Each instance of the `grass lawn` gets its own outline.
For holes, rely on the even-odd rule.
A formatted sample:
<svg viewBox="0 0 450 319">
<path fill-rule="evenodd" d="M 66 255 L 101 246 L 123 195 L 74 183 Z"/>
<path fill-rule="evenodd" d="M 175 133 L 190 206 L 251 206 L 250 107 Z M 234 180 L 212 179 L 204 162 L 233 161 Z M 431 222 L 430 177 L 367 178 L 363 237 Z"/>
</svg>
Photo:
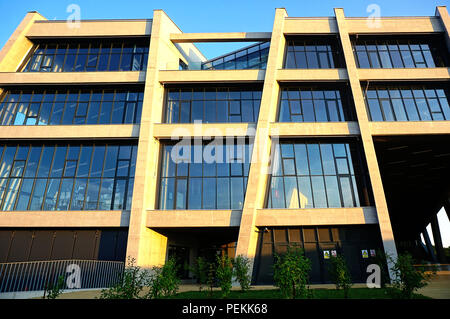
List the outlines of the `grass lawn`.
<svg viewBox="0 0 450 319">
<path fill-rule="evenodd" d="M 230 292 L 228 299 L 283 299 L 283 297 L 278 289 L 271 289 L 269 290 L 252 290 L 245 292 L 234 290 Z M 351 288 L 349 294 L 349 299 L 392 299 L 392 298 L 386 289 L 353 288 Z M 187 292 L 181 292 L 170 298 L 177 299 L 221 299 L 221 291 L 213 291 L 211 297 L 208 291 L 191 291 Z M 312 289 L 313 295 L 313 299 L 344 299 L 344 294 L 342 290 L 328 289 Z M 432 299 L 430 298 L 419 294 L 415 294 L 414 298 L 417 299 Z"/>
</svg>

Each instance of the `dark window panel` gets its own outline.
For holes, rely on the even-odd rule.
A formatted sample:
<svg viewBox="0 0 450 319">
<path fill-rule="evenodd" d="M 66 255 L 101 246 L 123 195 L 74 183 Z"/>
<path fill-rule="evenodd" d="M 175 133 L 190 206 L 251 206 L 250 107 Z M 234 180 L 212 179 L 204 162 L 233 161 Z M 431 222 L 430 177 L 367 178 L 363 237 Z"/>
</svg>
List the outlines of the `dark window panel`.
<svg viewBox="0 0 450 319">
<path fill-rule="evenodd" d="M 438 66 L 445 66 L 444 60 L 448 63 L 446 48 L 442 45 L 444 41 L 442 41 L 441 36 L 428 36 L 424 37 L 420 36 L 407 38 L 397 37 L 386 37 L 382 39 L 378 39 L 374 36 L 361 36 L 353 40 L 353 45 L 359 68 L 430 68 Z M 437 59 L 439 61 L 438 65 L 434 64 Z"/>
<path fill-rule="evenodd" d="M 376 87 L 370 88 L 366 93 L 367 104 L 370 115 L 371 121 L 426 121 L 447 120 L 450 118 L 446 115 L 449 113 L 448 102 L 446 97 L 446 91 L 440 88 L 441 84 L 432 84 L 421 87 L 413 86 L 390 86 L 386 88 Z M 438 97 L 436 92 L 439 92 L 441 97 Z"/>
<path fill-rule="evenodd" d="M 319 143 L 281 142 L 282 149 L 290 149 L 294 145 L 294 153 L 288 152 L 281 152 L 282 158 L 275 156 L 273 166 L 277 167 L 282 160 L 284 169 L 288 161 L 295 160 L 297 170 L 295 175 L 291 177 L 291 171 L 285 172 L 279 177 L 273 172 L 271 178 L 270 189 L 267 200 L 268 208 L 310 208 L 333 207 L 352 207 L 359 206 L 358 189 L 355 176 L 359 177 L 365 173 L 359 170 L 356 176 L 350 154 L 349 144 Z"/>
<path fill-rule="evenodd" d="M 111 51 L 112 42 L 106 42 L 100 44 L 100 42 L 93 42 L 90 44 L 83 42 L 78 42 L 70 43 L 67 48 L 67 44 L 59 44 L 56 51 L 57 45 L 53 43 L 38 45 L 36 49 L 31 56 L 22 71 L 25 72 L 77 72 L 104 71 L 108 70 L 113 71 L 119 71 L 142 70 L 146 68 L 146 59 L 148 56 L 148 44 L 144 44 L 144 50 L 141 46 L 140 42 L 147 42 L 147 40 L 138 39 L 132 42 L 138 43 L 139 49 L 133 56 L 133 50 L 134 44 L 126 44 L 122 52 L 123 43 L 114 43 Z"/>
</svg>

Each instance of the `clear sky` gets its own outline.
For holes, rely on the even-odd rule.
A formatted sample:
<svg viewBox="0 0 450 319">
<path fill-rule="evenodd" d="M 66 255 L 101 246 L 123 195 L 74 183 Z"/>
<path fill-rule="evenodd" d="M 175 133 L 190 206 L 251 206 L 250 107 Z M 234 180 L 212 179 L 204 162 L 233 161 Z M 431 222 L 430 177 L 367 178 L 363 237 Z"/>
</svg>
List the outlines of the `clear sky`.
<svg viewBox="0 0 450 319">
<path fill-rule="evenodd" d="M 290 17 L 327 16 L 334 16 L 333 8 L 342 7 L 346 15 L 350 17 L 365 17 L 372 13 L 366 11 L 370 4 L 377 4 L 380 8 L 381 16 L 431 16 L 435 14 L 435 6 L 446 5 L 450 10 L 450 0 L 284 0 L 227 0 L 223 1 L 213 0 L 196 0 L 192 1 L 166 0 L 50 0 L 0 0 L 0 48 L 4 45 L 28 11 L 37 11 L 50 20 L 54 19 L 63 20 L 67 19 L 70 14 L 66 10 L 70 4 L 77 4 L 81 10 L 81 19 L 100 19 L 113 18 L 117 19 L 152 18 L 154 9 L 163 9 L 183 32 L 214 32 L 271 31 L 276 8 L 285 7 Z M 221 43 L 220 45 L 212 44 L 197 44 L 207 58 L 212 58 L 243 46 L 235 43 Z M 444 245 L 450 247 L 450 223 L 443 210 L 439 216 Z"/>
<path fill-rule="evenodd" d="M 347 16 L 361 17 L 369 15 L 367 8 L 369 4 L 377 4 L 380 8 L 382 16 L 430 16 L 435 14 L 435 6 L 440 5 L 449 5 L 450 0 L 284 0 L 196 0 L 190 1 L 166 0 L 36 0 L 0 0 L 0 47 L 2 47 L 28 11 L 38 11 L 49 20 L 53 19 L 64 20 L 69 16 L 65 9 L 71 4 L 76 4 L 81 7 L 81 19 L 124 18 L 152 18 L 154 9 L 163 9 L 184 32 L 214 32 L 271 31 L 276 7 L 285 7 L 289 16 L 334 16 L 333 8 L 342 6 Z M 200 44 L 199 47 L 208 59 L 228 52 L 243 46 L 234 44 L 223 44 L 216 46 Z"/>
</svg>

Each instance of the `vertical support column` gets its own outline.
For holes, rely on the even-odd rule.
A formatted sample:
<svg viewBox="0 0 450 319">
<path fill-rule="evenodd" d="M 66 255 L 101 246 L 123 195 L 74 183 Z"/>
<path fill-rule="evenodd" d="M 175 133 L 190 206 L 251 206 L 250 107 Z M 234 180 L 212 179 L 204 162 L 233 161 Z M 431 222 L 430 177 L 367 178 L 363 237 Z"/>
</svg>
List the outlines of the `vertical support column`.
<svg viewBox="0 0 450 319">
<path fill-rule="evenodd" d="M 432 246 L 428 232 L 426 228 L 425 228 L 423 232 L 423 235 L 426 245 L 429 255 L 431 258 L 433 262 L 437 262 L 437 259 Z"/>
<path fill-rule="evenodd" d="M 441 263 L 446 263 L 446 259 L 445 252 L 443 248 L 442 239 L 440 231 L 439 222 L 438 224 L 437 214 L 436 214 L 432 217 L 431 222 L 431 224 L 434 242 L 438 260 Z"/>
<path fill-rule="evenodd" d="M 271 141 L 269 134 L 269 126 L 271 122 L 274 122 L 276 117 L 279 86 L 277 82 L 277 70 L 282 68 L 285 45 L 285 39 L 283 34 L 285 17 L 287 17 L 287 12 L 283 7 L 276 10 L 267 65 L 259 115 L 252 156 L 252 161 L 249 174 L 245 199 L 241 220 L 236 255 L 243 255 L 250 259 L 252 272 L 254 260 L 256 252 L 258 233 L 255 224 L 257 209 L 263 208 L 266 190 L 267 180 L 267 172 L 270 155 Z"/>
<path fill-rule="evenodd" d="M 342 8 L 335 8 L 336 19 L 347 69 L 350 86 L 354 100 L 357 118 L 360 129 L 364 151 L 368 167 L 371 184 L 373 192 L 379 225 L 385 253 L 389 255 L 395 260 L 397 257 L 397 252 L 392 229 L 386 200 L 383 187 L 375 150 L 372 136 L 370 130 L 369 121 L 362 92 L 361 86 L 355 60 L 343 10 Z M 394 274 L 390 271 L 391 279 Z M 393 265 L 388 265 L 390 270 Z"/>
<path fill-rule="evenodd" d="M 127 255 L 136 259 L 137 266 L 148 267 L 164 264 L 166 256 L 167 237 L 153 230 L 146 227 L 147 211 L 157 207 L 156 202 L 159 151 L 160 143 L 154 136 L 153 132 L 154 124 L 161 122 L 163 107 L 164 87 L 158 80 L 159 70 L 164 70 L 167 65 L 173 65 L 174 61 L 178 62 L 177 50 L 174 50 L 170 37 L 170 33 L 182 33 L 178 28 L 162 10 L 155 10 L 153 20 L 148 62 L 145 85 L 142 115 L 141 119 L 136 170 L 127 247 Z"/>
<path fill-rule="evenodd" d="M 447 214 L 447 216 L 449 219 L 450 221 L 450 199 L 448 199 L 444 202 L 444 206 L 443 204 L 445 210 Z"/>
<path fill-rule="evenodd" d="M 34 12 L 28 12 L 24 18 L 3 47 L 0 52 L 0 72 L 16 72 L 26 57 L 28 53 L 32 48 L 33 44 L 26 36 L 29 30 L 36 20 L 45 20 L 47 19 L 37 12 L 33 11 Z M 3 95 L 3 88 L 0 88 L 0 103 Z"/>
<path fill-rule="evenodd" d="M 437 6 L 435 16 L 439 17 L 445 30 L 446 36 L 446 40 L 447 48 L 450 52 L 450 19 L 446 6 Z"/>
<path fill-rule="evenodd" d="M 16 72 L 25 59 L 33 44 L 26 36 L 29 30 L 36 20 L 47 20 L 43 16 L 38 13 L 34 11 L 32 12 L 28 12 L 27 14 L 13 33 L 4 46 L 0 52 L 0 72 Z"/>
</svg>

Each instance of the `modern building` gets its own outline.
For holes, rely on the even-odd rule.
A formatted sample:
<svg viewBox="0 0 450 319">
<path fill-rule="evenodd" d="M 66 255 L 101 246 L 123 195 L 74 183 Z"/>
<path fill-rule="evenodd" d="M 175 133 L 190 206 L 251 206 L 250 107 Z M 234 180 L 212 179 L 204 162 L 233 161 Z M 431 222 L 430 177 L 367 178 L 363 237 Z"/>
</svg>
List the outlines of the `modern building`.
<svg viewBox="0 0 450 319">
<path fill-rule="evenodd" d="M 341 254 L 347 259 L 355 282 L 365 282 L 367 267 L 382 250 L 394 257 L 406 249 L 419 258 L 445 262 L 436 214 L 443 205 L 450 213 L 450 91 L 450 18 L 446 7 L 437 7 L 435 16 L 410 17 L 348 18 L 342 8 L 335 9 L 335 16 L 315 18 L 289 17 L 285 9 L 276 9 L 272 32 L 183 33 L 162 10 L 155 10 L 150 20 L 83 20 L 77 23 L 47 20 L 37 12 L 28 12 L 0 53 L 0 263 L 68 259 L 125 261 L 129 255 L 142 267 L 160 265 L 173 255 L 181 265 L 192 264 L 199 255 L 209 259 L 220 253 L 247 256 L 252 262 L 253 283 L 272 283 L 274 256 L 292 246 L 302 247 L 312 262 L 311 282 L 328 282 L 327 264 L 330 257 Z M 194 44 L 205 42 L 243 42 L 241 49 L 208 61 Z M 438 257 L 420 238 L 431 221 Z M 193 277 L 183 266 L 179 273 L 185 280 Z"/>
</svg>

